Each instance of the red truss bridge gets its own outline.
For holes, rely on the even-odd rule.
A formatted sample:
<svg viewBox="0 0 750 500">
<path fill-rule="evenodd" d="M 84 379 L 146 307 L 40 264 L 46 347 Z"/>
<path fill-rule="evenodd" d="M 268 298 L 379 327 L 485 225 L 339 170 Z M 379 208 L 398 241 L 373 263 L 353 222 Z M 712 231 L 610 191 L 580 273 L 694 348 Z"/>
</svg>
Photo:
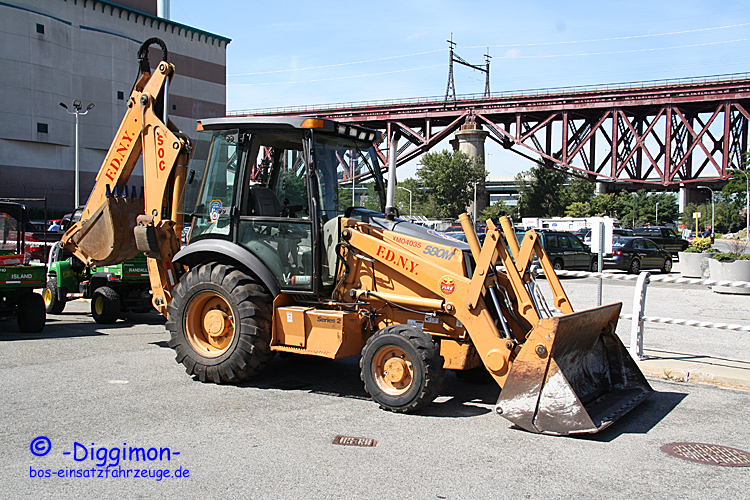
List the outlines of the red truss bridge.
<svg viewBox="0 0 750 500">
<path fill-rule="evenodd" d="M 258 115 L 271 114 L 316 116 L 355 123 L 384 131 L 388 141 L 396 134 L 400 134 L 402 145 L 397 152 L 397 165 L 402 165 L 419 157 L 465 125 L 475 123 L 488 132 L 488 137 L 506 149 L 535 161 L 542 159 L 549 168 L 567 167 L 593 181 L 658 185 L 675 188 L 680 185 L 689 186 L 699 183 L 725 181 L 730 177 L 728 169 L 740 167 L 748 146 L 748 125 L 750 118 L 750 73 L 696 78 L 512 92 L 493 93 L 488 97 L 480 95 L 464 95 L 454 101 L 441 98 L 423 98 L 230 112 L 231 115 Z M 381 160 L 387 165 L 388 143 L 381 149 Z"/>
</svg>

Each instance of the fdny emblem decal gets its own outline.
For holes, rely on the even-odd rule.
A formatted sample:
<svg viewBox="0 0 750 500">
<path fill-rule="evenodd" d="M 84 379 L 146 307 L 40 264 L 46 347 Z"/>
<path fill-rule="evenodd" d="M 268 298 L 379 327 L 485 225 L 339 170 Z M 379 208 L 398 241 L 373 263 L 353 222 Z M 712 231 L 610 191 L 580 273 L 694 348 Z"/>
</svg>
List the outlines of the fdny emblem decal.
<svg viewBox="0 0 750 500">
<path fill-rule="evenodd" d="M 440 291 L 445 295 L 449 295 L 454 294 L 456 286 L 454 280 L 448 277 L 443 277 L 440 282 L 439 287 L 440 285 Z"/>
</svg>

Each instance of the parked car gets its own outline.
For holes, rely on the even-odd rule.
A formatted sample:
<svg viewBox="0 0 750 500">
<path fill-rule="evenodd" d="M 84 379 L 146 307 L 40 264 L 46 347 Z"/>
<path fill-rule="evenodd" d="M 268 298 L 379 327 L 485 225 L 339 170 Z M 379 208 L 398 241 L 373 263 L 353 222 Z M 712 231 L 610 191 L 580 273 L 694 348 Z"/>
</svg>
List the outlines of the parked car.
<svg viewBox="0 0 750 500">
<path fill-rule="evenodd" d="M 468 241 L 465 232 L 452 232 L 450 233 L 445 233 L 450 235 L 451 237 L 468 244 Z M 480 245 L 484 244 L 486 233 L 477 233 L 477 235 Z"/>
<path fill-rule="evenodd" d="M 634 235 L 650 239 L 652 241 L 675 256 L 678 252 L 684 251 L 689 245 L 688 241 L 680 237 L 671 227 L 657 226 L 648 226 L 646 227 L 638 227 L 634 229 Z"/>
<path fill-rule="evenodd" d="M 629 229 L 617 228 L 613 228 L 613 237 L 623 237 L 634 236 L 633 231 Z M 591 236 L 593 232 L 589 231 L 586 236 L 582 238 L 585 245 L 587 245 L 590 249 L 591 245 Z"/>
<path fill-rule="evenodd" d="M 542 229 L 535 229 L 541 235 L 542 245 L 556 270 L 595 270 L 597 265 L 596 257 L 583 243 L 576 235 L 567 232 Z M 520 245 L 526 233 L 515 233 Z"/>
<path fill-rule="evenodd" d="M 617 237 L 613 239 L 613 253 L 602 255 L 603 269 L 621 269 L 637 275 L 641 270 L 650 269 L 658 269 L 665 273 L 669 273 L 672 268 L 672 261 L 671 254 L 649 239 L 635 236 L 637 237 Z"/>
</svg>

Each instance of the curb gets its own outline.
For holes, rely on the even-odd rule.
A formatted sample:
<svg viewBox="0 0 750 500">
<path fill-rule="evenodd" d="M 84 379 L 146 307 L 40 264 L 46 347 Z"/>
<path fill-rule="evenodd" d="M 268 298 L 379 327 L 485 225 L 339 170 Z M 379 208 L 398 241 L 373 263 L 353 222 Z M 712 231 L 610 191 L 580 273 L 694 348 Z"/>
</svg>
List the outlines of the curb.
<svg viewBox="0 0 750 500">
<path fill-rule="evenodd" d="M 740 390 L 750 391 L 750 362 L 718 358 L 706 356 L 663 351 L 645 350 L 646 358 L 636 362 L 645 376 L 679 382 L 711 385 Z"/>
</svg>

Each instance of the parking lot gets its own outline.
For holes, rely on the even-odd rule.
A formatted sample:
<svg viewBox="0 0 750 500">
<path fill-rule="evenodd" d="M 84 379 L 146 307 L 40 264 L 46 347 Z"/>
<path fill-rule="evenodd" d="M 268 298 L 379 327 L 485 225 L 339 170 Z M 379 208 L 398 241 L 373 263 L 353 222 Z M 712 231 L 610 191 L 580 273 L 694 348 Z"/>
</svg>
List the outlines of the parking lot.
<svg viewBox="0 0 750 500">
<path fill-rule="evenodd" d="M 197 498 L 500 498 L 742 498 L 748 490 L 747 468 L 719 467 L 679 460 L 660 451 L 662 444 L 685 441 L 715 444 L 748 450 L 750 427 L 746 425 L 750 392 L 651 379 L 656 395 L 602 433 L 586 437 L 556 437 L 532 434 L 516 429 L 491 411 L 499 390 L 495 385 L 470 385 L 449 374 L 440 397 L 420 415 L 398 415 L 382 411 L 366 395 L 359 379 L 358 358 L 330 362 L 276 357 L 267 373 L 242 386 L 205 385 L 188 377 L 174 358 L 161 317 L 154 313 L 133 315 L 112 325 L 98 325 L 90 318 L 87 301 L 74 301 L 62 315 L 50 316 L 43 334 L 21 336 L 12 321 L 1 322 L 0 356 L 5 403 L 2 407 L 3 482 L 0 488 L 2 498 L 141 498 L 164 497 Z M 736 357 L 750 352 L 750 334 L 661 326 L 646 329 L 646 346 L 670 347 Z M 719 296 L 707 289 L 651 286 L 648 313 L 685 307 L 699 315 L 747 316 L 746 297 Z M 564 279 L 564 285 L 576 310 L 594 305 L 596 280 Z M 152 476 L 169 469 L 171 477 L 94 477 L 76 477 L 74 471 L 95 468 L 101 462 L 104 470 L 147 469 Z M 138 447 L 146 452 L 169 449 L 171 460 L 125 460 L 121 448 Z M 632 284 L 606 284 L 605 301 L 624 300 L 626 310 L 632 301 Z M 340 446 L 332 443 L 338 435 L 376 440 L 375 447 Z M 39 457 L 39 449 L 39 437 L 49 438 L 49 453 Z M 627 340 L 629 321 L 621 321 L 618 331 Z M 104 459 L 91 460 L 104 447 Z M 39 471 L 50 470 L 50 477 L 39 477 Z"/>
</svg>

